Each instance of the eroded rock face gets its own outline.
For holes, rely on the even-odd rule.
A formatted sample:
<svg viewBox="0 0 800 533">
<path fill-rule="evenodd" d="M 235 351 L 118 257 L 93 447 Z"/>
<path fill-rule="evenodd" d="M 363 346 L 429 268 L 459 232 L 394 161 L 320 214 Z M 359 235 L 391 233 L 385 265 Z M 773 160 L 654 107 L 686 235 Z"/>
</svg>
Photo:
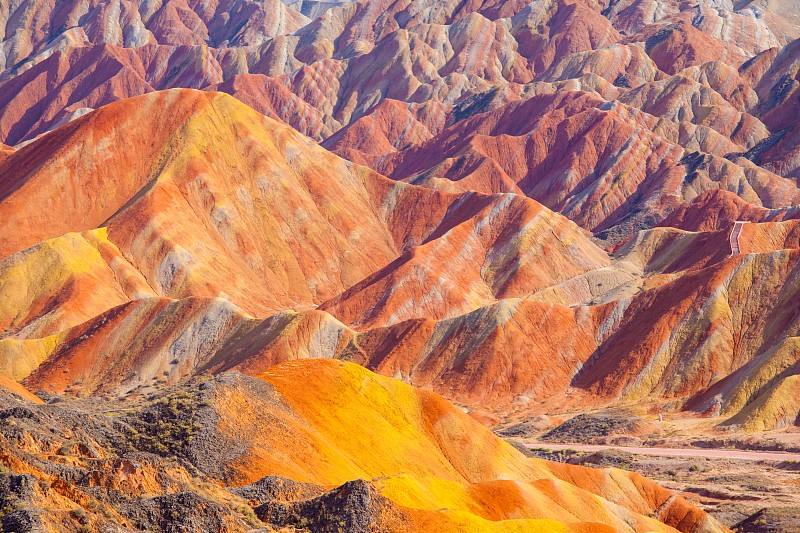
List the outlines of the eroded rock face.
<svg viewBox="0 0 800 533">
<path fill-rule="evenodd" d="M 396 531 L 410 530 L 407 517 L 388 499 L 380 495 L 372 483 L 362 480 L 354 480 L 314 498 L 288 502 L 279 502 L 269 501 L 255 508 L 256 515 L 263 521 L 280 527 L 293 526 L 323 532 L 334 532 L 343 530 L 364 533 L 389 529 Z"/>
<path fill-rule="evenodd" d="M 202 531 L 216 531 L 227 532 L 240 531 L 242 527 L 238 524 L 231 524 L 232 513 L 229 508 L 211 500 L 202 497 L 192 492 L 179 493 L 139 499 L 121 507 L 120 513 L 130 520 L 136 529 L 155 529 L 167 532 Z"/>
<path fill-rule="evenodd" d="M 709 189 L 724 188 L 764 207 L 780 207 L 793 199 L 775 177 L 795 177 L 796 159 L 792 134 L 781 144 L 796 113 L 794 43 L 785 45 L 759 7 L 734 11 L 732 6 L 690 6 L 672 2 L 616 2 L 606 5 L 580 1 L 540 2 L 358 2 L 312 7 L 310 3 L 273 1 L 267 4 L 218 4 L 203 7 L 172 0 L 157 7 L 123 2 L 116 11 L 90 3 L 67 7 L 41 2 L 16 2 L 7 6 L 5 35 L 6 69 L 0 75 L 0 139 L 13 145 L 120 98 L 176 87 L 226 91 L 264 114 L 285 122 L 350 159 L 401 179 L 423 179 L 418 172 L 455 181 L 458 189 L 523 192 L 568 216 L 586 228 L 601 231 L 620 224 L 623 234 L 654 225 L 676 206 Z M 441 130 L 473 115 L 502 108 L 520 120 L 543 112 L 536 105 L 518 109 L 513 102 L 567 90 L 585 95 L 566 116 L 557 113 L 523 126 L 539 148 L 509 168 L 506 155 L 523 150 L 518 140 L 496 137 L 504 128 L 454 154 Z M 677 165 L 686 150 L 716 156 L 744 153 L 744 158 L 706 164 L 700 173 Z M 419 145 L 430 146 L 425 168 L 398 164 L 395 159 L 417 160 Z M 575 125 L 601 117 L 593 110 L 606 106 L 613 112 L 594 128 Z M 608 204 L 604 213 L 586 213 L 585 202 Z M 568 197 L 585 188 L 598 191 L 587 200 Z M 564 189 L 545 193 L 532 187 L 531 171 L 544 188 Z M 641 181 L 657 173 L 643 193 Z M 554 129 L 562 138 L 547 140 Z M 751 187 L 736 186 L 744 179 Z"/>
<path fill-rule="evenodd" d="M 783 426 L 796 408 L 784 402 L 791 383 L 753 395 L 752 380 L 774 379 L 781 371 L 746 371 L 757 361 L 785 351 L 781 343 L 796 334 L 795 302 L 799 232 L 794 208 L 758 208 L 729 192 L 711 190 L 673 212 L 664 227 L 641 231 L 608 254 L 579 226 L 530 198 L 509 193 L 446 192 L 390 180 L 331 154 L 285 126 L 260 115 L 227 95 L 173 89 L 109 105 L 11 153 L 5 163 L 7 196 L 0 208 L 12 230 L 0 237 L 7 256 L 0 265 L 0 279 L 4 280 L 0 317 L 7 333 L 0 343 L 2 371 L 31 388 L 84 396 L 106 393 L 150 392 L 200 374 L 236 370 L 255 375 L 286 359 L 330 357 L 347 360 L 440 392 L 475 409 L 527 416 L 547 413 L 554 406 L 579 408 L 647 399 L 697 399 L 699 412 L 707 412 L 717 387 L 726 387 L 723 412 L 742 428 Z M 83 154 L 99 144 L 116 146 L 125 131 L 149 123 L 150 137 L 85 162 Z M 693 152 L 675 163 L 699 175 L 715 163 L 709 156 Z M 495 112 L 461 121 L 481 131 Z M 769 409 L 742 411 L 762 393 Z M 62 213 L 56 218 L 32 206 L 49 204 Z M 544 101 L 569 106 L 576 99 L 547 96 Z M 69 184 L 70 203 L 61 203 L 63 183 Z M 753 191 L 769 191 L 756 179 Z M 764 298 L 747 298 L 755 290 Z"/>
<path fill-rule="evenodd" d="M 3 4 L 2 19 L 5 24 L 3 39 L 3 68 L 14 68 L 61 35 L 79 34 L 90 43 L 104 43 L 131 48 L 157 43 L 176 45 L 198 45 L 202 44 L 244 46 L 258 43 L 275 36 L 293 32 L 310 21 L 307 17 L 278 0 L 266 2 L 237 4 L 233 2 L 218 2 L 208 6 L 182 1 L 154 4 L 126 1 L 110 5 L 97 1 L 75 4 L 64 4 L 48 0 L 34 2 L 16 0 Z"/>
</svg>

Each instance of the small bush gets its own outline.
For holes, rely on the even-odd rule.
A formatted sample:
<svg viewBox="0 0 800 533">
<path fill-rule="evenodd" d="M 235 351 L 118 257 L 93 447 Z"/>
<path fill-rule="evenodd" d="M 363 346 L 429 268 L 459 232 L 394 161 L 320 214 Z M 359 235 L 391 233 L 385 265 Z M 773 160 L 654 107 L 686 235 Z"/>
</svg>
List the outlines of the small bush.
<svg viewBox="0 0 800 533">
<path fill-rule="evenodd" d="M 252 527 L 258 527 L 264 524 L 258 519 L 252 507 L 247 506 L 237 506 L 236 510 L 239 512 Z"/>
<path fill-rule="evenodd" d="M 75 520 L 81 524 L 85 525 L 89 523 L 89 518 L 85 510 L 81 508 L 78 508 L 70 511 L 70 516 Z"/>
</svg>

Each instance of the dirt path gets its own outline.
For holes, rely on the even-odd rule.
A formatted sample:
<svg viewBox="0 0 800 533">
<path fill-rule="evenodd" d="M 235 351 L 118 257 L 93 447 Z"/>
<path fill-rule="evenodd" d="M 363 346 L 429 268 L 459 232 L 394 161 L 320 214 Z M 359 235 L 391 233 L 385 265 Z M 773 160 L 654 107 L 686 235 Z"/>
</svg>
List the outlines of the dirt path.
<svg viewBox="0 0 800 533">
<path fill-rule="evenodd" d="M 730 459 L 753 461 L 800 461 L 800 454 L 794 453 L 770 452 L 718 449 L 688 448 L 667 448 L 633 447 L 598 445 L 564 444 L 554 444 L 534 442 L 524 442 L 524 444 L 532 448 L 539 448 L 553 450 L 571 450 L 591 452 L 613 449 L 619 450 L 634 454 L 680 457 L 696 457 Z"/>
<path fill-rule="evenodd" d="M 729 237 L 731 250 L 731 256 L 735 256 L 740 255 L 739 238 L 744 222 L 740 221 L 736 221 Z"/>
</svg>

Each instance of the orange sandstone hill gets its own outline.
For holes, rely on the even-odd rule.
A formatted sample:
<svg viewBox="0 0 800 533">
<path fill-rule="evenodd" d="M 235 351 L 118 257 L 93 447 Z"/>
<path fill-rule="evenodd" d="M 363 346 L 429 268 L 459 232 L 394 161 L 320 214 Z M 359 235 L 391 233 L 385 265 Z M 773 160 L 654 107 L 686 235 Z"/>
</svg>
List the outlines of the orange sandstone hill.
<svg viewBox="0 0 800 533">
<path fill-rule="evenodd" d="M 596 268 L 608 268 L 611 260 L 573 223 L 524 197 L 442 193 L 392 181 L 329 154 L 289 128 L 260 115 L 225 94 L 177 90 L 122 101 L 86 115 L 10 154 L 3 166 L 2 357 L 2 429 L 3 503 L 15 506 L 0 516 L 4 530 L 65 531 L 84 527 L 169 530 L 177 525 L 194 530 L 243 531 L 262 523 L 277 527 L 340 528 L 349 531 L 724 531 L 723 527 L 681 498 L 635 474 L 561 466 L 527 458 L 439 396 L 372 373 L 352 363 L 312 360 L 267 366 L 266 347 L 239 354 L 253 339 L 293 343 L 274 353 L 274 363 L 304 354 L 281 314 L 258 320 L 283 305 L 306 307 L 302 314 L 319 316 L 316 326 L 342 323 L 312 306 L 353 281 L 345 276 L 370 277 L 369 261 L 403 264 L 404 248 L 435 260 L 437 248 L 472 242 L 492 273 L 512 263 L 527 279 L 486 277 L 467 260 L 452 273 L 485 288 L 481 298 L 455 291 L 443 310 L 450 313 L 496 299 L 503 290 L 531 291 Z M 534 242 L 542 226 L 558 233 L 550 267 L 522 254 L 521 242 Z M 43 390 L 86 398 L 46 405 L 28 390 Z M 340 254 L 343 268 L 333 282 L 315 268 Z M 148 128 L 149 135 L 116 150 L 136 128 Z M 222 372 L 239 364 L 257 378 Z M 417 276 L 422 290 L 431 290 L 427 278 Z M 246 233 L 264 236 L 249 246 Z"/>
<path fill-rule="evenodd" d="M 81 525 L 99 528 L 172 530 L 174 523 L 193 530 L 246 531 L 258 524 L 311 530 L 378 531 L 658 532 L 721 532 L 726 530 L 681 497 L 637 475 L 616 469 L 600 470 L 529 459 L 440 397 L 374 374 L 355 364 L 318 360 L 284 362 L 254 379 L 234 373 L 167 391 L 113 413 L 93 410 L 97 403 L 76 401 L 39 406 L 0 390 L 6 423 L 0 430 L 3 463 L 13 470 L 5 497 L 14 497 L 15 509 L 2 515 L 4 528 L 27 522 L 41 531 L 76 530 Z"/>
<path fill-rule="evenodd" d="M 394 263 L 397 275 L 411 268 L 420 291 L 438 290 L 446 305 L 426 308 L 449 315 L 504 296 L 524 294 L 611 263 L 581 228 L 533 201 L 511 195 L 449 194 L 395 182 L 334 156 L 287 127 L 265 118 L 227 95 L 181 90 L 156 93 L 114 104 L 86 116 L 14 152 L 3 164 L 0 249 L 9 281 L 4 329 L 52 333 L 126 301 L 146 296 L 185 297 L 224 297 L 251 314 L 262 316 L 291 307 L 319 305 Z M 470 249 L 448 283 L 418 261 L 423 257 L 447 261 L 445 253 L 469 244 Z M 132 130 L 145 123 L 150 132 L 119 151 Z M 73 317 L 69 301 L 80 294 L 99 296 L 76 307 Z M 548 259 L 527 249 L 536 242 L 551 250 Z M 86 150 L 106 144 L 105 154 L 85 159 Z M 538 236 L 543 227 L 557 235 L 549 244 Z M 419 315 L 426 307 L 413 305 L 402 318 Z M 93 290 L 75 291 L 64 287 L 85 284 Z M 47 268 L 43 256 L 59 264 L 59 268 Z"/>
</svg>

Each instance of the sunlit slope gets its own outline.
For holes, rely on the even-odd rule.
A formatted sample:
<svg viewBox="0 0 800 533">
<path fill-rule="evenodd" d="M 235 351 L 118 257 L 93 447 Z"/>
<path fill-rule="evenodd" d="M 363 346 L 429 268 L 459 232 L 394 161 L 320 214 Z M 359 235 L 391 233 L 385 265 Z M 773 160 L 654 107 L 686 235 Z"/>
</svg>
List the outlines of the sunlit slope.
<svg viewBox="0 0 800 533">
<path fill-rule="evenodd" d="M 60 531 L 59 517 L 86 505 L 93 486 L 125 495 L 124 499 L 101 498 L 102 517 L 90 506 L 86 513 L 96 525 L 108 519 L 126 527 L 158 522 L 162 518 L 143 515 L 129 508 L 167 497 L 177 487 L 186 492 L 175 501 L 193 522 L 210 510 L 202 530 L 243 531 L 242 518 L 255 527 L 254 514 L 274 527 L 287 524 L 280 515 L 281 505 L 307 505 L 304 513 L 287 517 L 292 525 L 300 515 L 318 523 L 353 515 L 376 531 L 627 533 L 636 532 L 720 533 L 726 530 L 678 495 L 634 474 L 615 469 L 601 470 L 529 459 L 443 398 L 349 363 L 320 359 L 285 362 L 254 378 L 229 372 L 161 390 L 139 401 L 108 396 L 88 400 L 55 402 L 46 405 L 16 384 L 0 380 L 0 396 L 11 408 L 4 411 L 14 422 L 6 428 L 3 461 L 17 472 L 30 474 L 64 488 L 34 493 L 32 510 L 43 519 L 43 531 Z M 64 477 L 88 470 L 102 485 L 70 484 Z M 316 493 L 331 497 L 316 500 L 324 507 L 307 508 Z M 26 437 L 10 443 L 7 434 L 12 431 Z M 50 467 L 69 460 L 70 470 Z M 149 451 L 130 460 L 131 450 Z M 258 500 L 268 502 L 277 515 L 260 504 Z M 249 504 L 249 515 L 240 509 Z"/>
<path fill-rule="evenodd" d="M 510 194 L 488 196 L 468 193 L 454 203 L 439 229 L 424 242 L 408 251 L 396 260 L 320 306 L 344 322 L 356 326 L 375 326 L 390 325 L 412 318 L 450 318 L 494 302 L 499 298 L 521 297 L 600 268 L 608 267 L 609 271 L 615 272 L 608 255 L 589 240 L 573 223 L 543 206 L 524 197 Z"/>
<path fill-rule="evenodd" d="M 638 233 L 606 254 L 573 222 L 526 197 L 510 194 L 447 193 L 390 180 L 341 159 L 288 128 L 221 94 L 176 89 L 125 100 L 91 113 L 15 151 L 2 163 L 0 236 L 8 254 L 0 262 L 1 371 L 33 388 L 87 395 L 122 387 L 119 392 L 174 383 L 187 376 L 232 369 L 255 375 L 282 361 L 302 357 L 342 358 L 434 390 L 471 407 L 537 414 L 537 410 L 592 407 L 652 399 L 701 399 L 720 380 L 772 350 L 785 337 L 797 336 L 798 221 L 744 223 L 738 237 L 739 254 L 732 254 L 730 215 L 723 215 L 710 232 L 658 227 Z M 732 417 L 748 403 L 735 402 L 721 411 Z M 750 384 L 745 381 L 731 385 L 750 398 Z"/>
<path fill-rule="evenodd" d="M 383 374 L 397 377 L 453 395 L 461 401 L 488 406 L 501 406 L 517 395 L 557 394 L 570 384 L 571 369 L 583 364 L 597 346 L 596 332 L 610 317 L 611 307 L 572 310 L 558 305 L 522 300 L 506 300 L 448 320 L 414 319 L 389 327 L 357 332 L 324 311 L 282 312 L 265 320 L 253 318 L 225 299 L 190 298 L 186 299 L 142 298 L 116 307 L 74 327 L 46 337 L 25 339 L 10 338 L 0 339 L 0 361 L 5 361 L 5 370 L 32 388 L 83 395 L 115 390 L 126 391 L 160 382 L 175 383 L 188 376 L 234 369 L 251 375 L 260 373 L 282 361 L 299 358 L 338 358 L 357 362 Z"/>
<path fill-rule="evenodd" d="M 0 326 L 5 331 L 15 331 L 19 336 L 39 338 L 58 332 L 87 320 L 114 306 L 136 298 L 157 295 L 140 272 L 134 268 L 115 245 L 109 241 L 105 228 L 77 233 L 70 233 L 40 243 L 0 261 Z"/>
<path fill-rule="evenodd" d="M 0 389 L 4 389 L 5 391 L 10 392 L 23 399 L 38 404 L 44 404 L 44 401 L 39 398 L 26 389 L 25 387 L 14 381 L 4 376 L 0 376 Z"/>
<path fill-rule="evenodd" d="M 326 485 L 339 485 L 350 479 L 373 479 L 384 495 L 404 507 L 428 511 L 449 510 L 440 518 L 450 528 L 459 523 L 483 523 L 461 512 L 491 521 L 514 519 L 553 519 L 565 523 L 592 522 L 612 527 L 616 531 L 673 531 L 647 515 L 651 513 L 669 523 L 680 524 L 683 531 L 715 531 L 720 530 L 704 515 L 668 491 L 640 477 L 617 470 L 602 471 L 553 464 L 527 458 L 439 396 L 372 373 L 357 365 L 327 360 L 300 360 L 280 364 L 257 377 L 268 384 L 263 388 L 233 375 L 220 381 L 206 400 L 220 415 L 216 430 L 225 439 L 235 439 L 241 446 L 238 456 L 227 463 L 238 483 L 246 483 L 268 474 Z M 521 531 L 540 531 L 544 524 L 519 524 Z"/>
</svg>

